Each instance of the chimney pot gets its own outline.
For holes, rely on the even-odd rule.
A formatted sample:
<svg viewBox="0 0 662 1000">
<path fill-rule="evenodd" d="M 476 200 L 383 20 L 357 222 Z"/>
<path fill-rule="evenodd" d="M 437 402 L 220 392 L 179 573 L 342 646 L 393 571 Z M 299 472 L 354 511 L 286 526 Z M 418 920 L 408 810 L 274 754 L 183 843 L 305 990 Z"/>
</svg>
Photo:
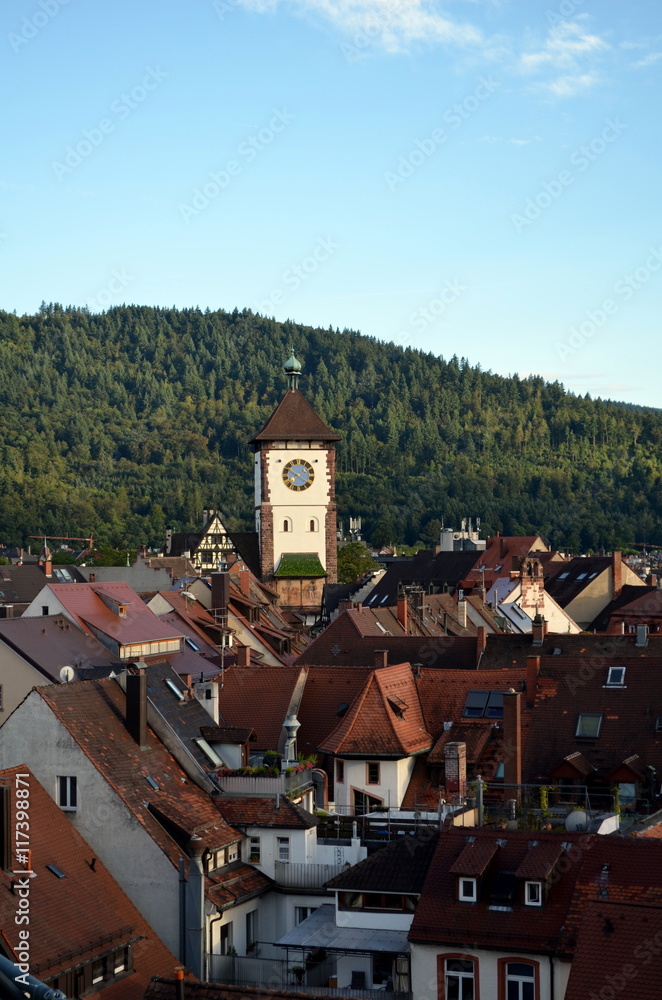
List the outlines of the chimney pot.
<svg viewBox="0 0 662 1000">
<path fill-rule="evenodd" d="M 251 646 L 238 646 L 236 652 L 236 665 L 239 667 L 246 667 L 250 666 L 251 654 Z"/>
<path fill-rule="evenodd" d="M 467 627 L 467 601 L 464 599 L 458 601 L 458 618 L 459 624 L 461 628 L 466 629 Z"/>
<path fill-rule="evenodd" d="M 396 607 L 397 620 L 406 633 L 408 630 L 408 600 L 405 594 L 397 597 L 397 609 Z"/>
<path fill-rule="evenodd" d="M 612 598 L 618 597 L 622 592 L 622 561 L 621 552 L 620 551 L 612 553 Z"/>
</svg>

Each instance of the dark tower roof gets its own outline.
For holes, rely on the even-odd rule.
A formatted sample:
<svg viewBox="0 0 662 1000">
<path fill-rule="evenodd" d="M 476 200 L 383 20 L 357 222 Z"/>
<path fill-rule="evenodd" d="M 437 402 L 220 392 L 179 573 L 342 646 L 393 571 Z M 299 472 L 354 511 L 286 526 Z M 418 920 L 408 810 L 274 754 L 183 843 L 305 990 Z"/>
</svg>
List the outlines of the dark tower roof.
<svg viewBox="0 0 662 1000">
<path fill-rule="evenodd" d="M 251 444 L 267 440 L 317 440 L 330 442 L 342 440 L 340 436 L 329 429 L 297 388 L 288 390 L 280 403 L 261 431 L 252 439 Z"/>
</svg>

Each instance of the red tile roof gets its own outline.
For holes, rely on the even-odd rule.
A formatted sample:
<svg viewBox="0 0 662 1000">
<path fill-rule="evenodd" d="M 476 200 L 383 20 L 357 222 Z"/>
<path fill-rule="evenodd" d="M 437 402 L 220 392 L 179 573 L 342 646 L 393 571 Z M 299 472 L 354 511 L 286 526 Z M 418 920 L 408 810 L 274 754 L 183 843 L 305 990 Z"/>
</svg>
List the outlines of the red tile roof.
<svg viewBox="0 0 662 1000">
<path fill-rule="evenodd" d="M 273 881 L 260 871 L 249 865 L 239 861 L 228 866 L 217 873 L 213 873 L 207 877 L 207 896 L 218 908 L 222 910 L 246 901 L 259 895 L 272 888 Z"/>
<path fill-rule="evenodd" d="M 542 841 L 531 846 L 515 873 L 518 878 L 541 879 L 547 879 L 563 853 L 562 843 L 558 841 Z"/>
<path fill-rule="evenodd" d="M 123 645 L 135 643 L 181 638 L 181 633 L 164 623 L 147 607 L 136 593 L 124 582 L 99 584 L 48 584 L 53 594 L 80 628 L 89 633 L 96 629 Z M 119 617 L 102 600 L 101 594 L 126 607 L 126 617 Z"/>
<path fill-rule="evenodd" d="M 219 697 L 219 707 L 223 724 L 235 727 L 251 727 L 256 733 L 255 750 L 276 750 L 283 732 L 282 727 L 287 716 L 290 703 L 301 672 L 300 667 L 274 667 L 261 665 L 246 667 L 233 666 L 225 672 L 224 685 Z"/>
<path fill-rule="evenodd" d="M 328 428 L 298 389 L 287 392 L 261 431 L 257 433 L 250 443 L 273 440 L 316 440 L 328 442 L 341 440 L 340 436 Z"/>
<path fill-rule="evenodd" d="M 0 772 L 0 783 L 15 786 L 16 774 L 27 775 L 30 807 L 30 845 L 32 869 L 37 875 L 29 881 L 30 901 L 30 972 L 43 981 L 133 941 L 135 972 L 118 983 L 94 994 L 103 1000 L 141 1000 L 151 976 L 172 972 L 178 962 L 157 937 L 100 861 L 96 859 L 92 868 L 93 852 L 70 821 L 25 766 Z M 0 871 L 0 880 L 4 890 L 0 895 L 0 926 L 4 927 L 4 938 L 15 948 L 18 943 L 18 930 L 14 922 L 18 897 L 10 891 L 12 882 L 21 877 Z M 45 867 L 54 864 L 66 877 L 58 878 Z M 13 811 L 18 800 L 12 790 Z"/>
<path fill-rule="evenodd" d="M 450 873 L 458 875 L 480 877 L 500 848 L 494 838 L 486 839 L 469 839 L 450 868 Z"/>
<path fill-rule="evenodd" d="M 43 698 L 85 754 L 171 861 L 177 867 L 182 848 L 195 831 L 202 837 L 211 850 L 239 841 L 240 834 L 227 825 L 214 807 L 208 795 L 190 781 L 173 757 L 148 726 L 147 733 L 147 746 L 141 749 L 129 734 L 124 721 L 126 716 L 126 696 L 115 679 L 107 679 L 35 688 L 32 695 Z M 155 810 L 167 817 L 182 831 L 177 842 L 164 828 L 155 815 Z M 157 791 L 147 780 L 148 775 L 159 786 Z"/>
<path fill-rule="evenodd" d="M 336 727 L 323 742 L 320 749 L 342 757 L 353 756 L 393 756 L 402 757 L 421 752 L 431 747 L 433 739 L 425 729 L 423 715 L 415 682 L 409 664 L 372 670 L 364 688 Z"/>
<path fill-rule="evenodd" d="M 254 798 L 238 797 L 216 797 L 214 801 L 217 808 L 227 822 L 238 827 L 252 827 L 279 828 L 284 827 L 302 829 L 309 829 L 317 825 L 319 819 L 282 794 L 277 807 L 275 797 L 258 797 Z"/>
</svg>

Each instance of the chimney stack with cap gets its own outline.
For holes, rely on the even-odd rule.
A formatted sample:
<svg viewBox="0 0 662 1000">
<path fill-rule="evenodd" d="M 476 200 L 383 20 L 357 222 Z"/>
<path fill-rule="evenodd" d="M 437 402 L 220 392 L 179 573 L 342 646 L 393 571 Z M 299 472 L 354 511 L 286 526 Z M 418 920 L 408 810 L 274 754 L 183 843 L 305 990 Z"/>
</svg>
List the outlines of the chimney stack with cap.
<svg viewBox="0 0 662 1000">
<path fill-rule="evenodd" d="M 467 603 L 466 599 L 462 599 L 458 601 L 458 621 L 461 628 L 466 629 L 467 627 Z"/>
<path fill-rule="evenodd" d="M 129 733 L 137 744 L 142 748 L 146 748 L 147 744 L 147 685 L 146 666 L 143 662 L 135 665 L 138 673 L 128 673 L 126 679 L 126 726 Z"/>
<path fill-rule="evenodd" d="M 534 647 L 543 645 L 544 640 L 547 634 L 548 624 L 544 617 L 537 613 L 532 622 L 532 638 Z"/>
<path fill-rule="evenodd" d="M 612 553 L 612 599 L 621 595 L 622 591 L 622 562 L 621 551 Z"/>
<path fill-rule="evenodd" d="M 482 654 L 486 648 L 487 640 L 487 627 L 482 625 L 477 627 L 476 654 L 476 666 L 478 666 L 480 662 Z"/>
<path fill-rule="evenodd" d="M 462 742 L 446 743 L 444 750 L 445 784 L 447 793 L 464 796 L 466 788 L 466 743 Z"/>
<path fill-rule="evenodd" d="M 388 662 L 388 650 L 375 650 L 373 656 L 373 660 L 374 668 L 378 669 L 387 666 Z"/>
<path fill-rule="evenodd" d="M 409 614 L 408 605 L 408 599 L 406 593 L 399 593 L 397 599 L 397 620 L 405 632 L 408 632 L 408 625 L 409 627 L 408 618 Z"/>
<path fill-rule="evenodd" d="M 229 579 L 227 572 L 216 572 L 211 574 L 211 614 L 213 615 L 217 625 L 221 628 L 226 628 L 228 619 Z"/>
<path fill-rule="evenodd" d="M 240 646 L 236 648 L 236 663 L 237 667 L 246 667 L 250 666 L 251 660 L 251 646 Z"/>
</svg>

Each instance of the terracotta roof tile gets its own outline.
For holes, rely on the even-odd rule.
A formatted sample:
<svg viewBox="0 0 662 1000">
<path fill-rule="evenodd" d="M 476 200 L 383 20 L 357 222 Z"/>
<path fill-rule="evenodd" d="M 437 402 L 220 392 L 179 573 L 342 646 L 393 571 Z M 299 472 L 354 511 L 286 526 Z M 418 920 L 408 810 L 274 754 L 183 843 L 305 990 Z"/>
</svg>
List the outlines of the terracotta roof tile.
<svg viewBox="0 0 662 1000">
<path fill-rule="evenodd" d="M 340 436 L 328 428 L 298 389 L 287 392 L 261 431 L 253 438 L 251 443 L 272 440 L 318 440 L 328 442 L 341 440 Z"/>
<path fill-rule="evenodd" d="M 70 821 L 26 767 L 17 767 L 0 772 L 0 783 L 12 785 L 13 810 L 17 801 L 13 790 L 16 774 L 26 775 L 30 796 L 30 843 L 32 868 L 37 876 L 30 880 L 30 921 L 31 973 L 43 981 L 133 940 L 135 972 L 118 983 L 95 994 L 104 1000 L 121 997 L 125 1000 L 141 1000 L 150 977 L 169 972 L 176 967 L 177 961 L 156 936 L 100 861 L 96 859 L 92 868 L 93 852 Z M 17 897 L 10 892 L 11 881 L 19 877 L 7 872 L 0 872 L 0 880 L 4 889 L 0 896 L 0 925 L 5 928 L 6 939 L 15 947 L 18 940 L 13 928 Z M 55 864 L 66 877 L 58 878 L 45 868 L 50 864 Z"/>
<path fill-rule="evenodd" d="M 546 841 L 535 843 L 528 851 L 515 873 L 518 878 L 547 879 L 563 854 L 563 847 L 561 842 Z"/>
<path fill-rule="evenodd" d="M 220 909 L 230 907 L 260 895 L 273 887 L 273 881 L 258 869 L 239 861 L 228 866 L 217 874 L 212 873 L 207 878 L 207 896 Z"/>
<path fill-rule="evenodd" d="M 316 817 L 283 795 L 281 794 L 277 808 L 275 797 L 218 797 L 214 799 L 215 804 L 221 814 L 228 823 L 241 827 L 289 828 L 310 829 L 317 825 L 319 821 Z"/>
<path fill-rule="evenodd" d="M 470 838 L 450 868 L 452 874 L 477 877 L 481 876 L 499 849 L 499 845 L 492 839 L 488 840 Z"/>
</svg>

